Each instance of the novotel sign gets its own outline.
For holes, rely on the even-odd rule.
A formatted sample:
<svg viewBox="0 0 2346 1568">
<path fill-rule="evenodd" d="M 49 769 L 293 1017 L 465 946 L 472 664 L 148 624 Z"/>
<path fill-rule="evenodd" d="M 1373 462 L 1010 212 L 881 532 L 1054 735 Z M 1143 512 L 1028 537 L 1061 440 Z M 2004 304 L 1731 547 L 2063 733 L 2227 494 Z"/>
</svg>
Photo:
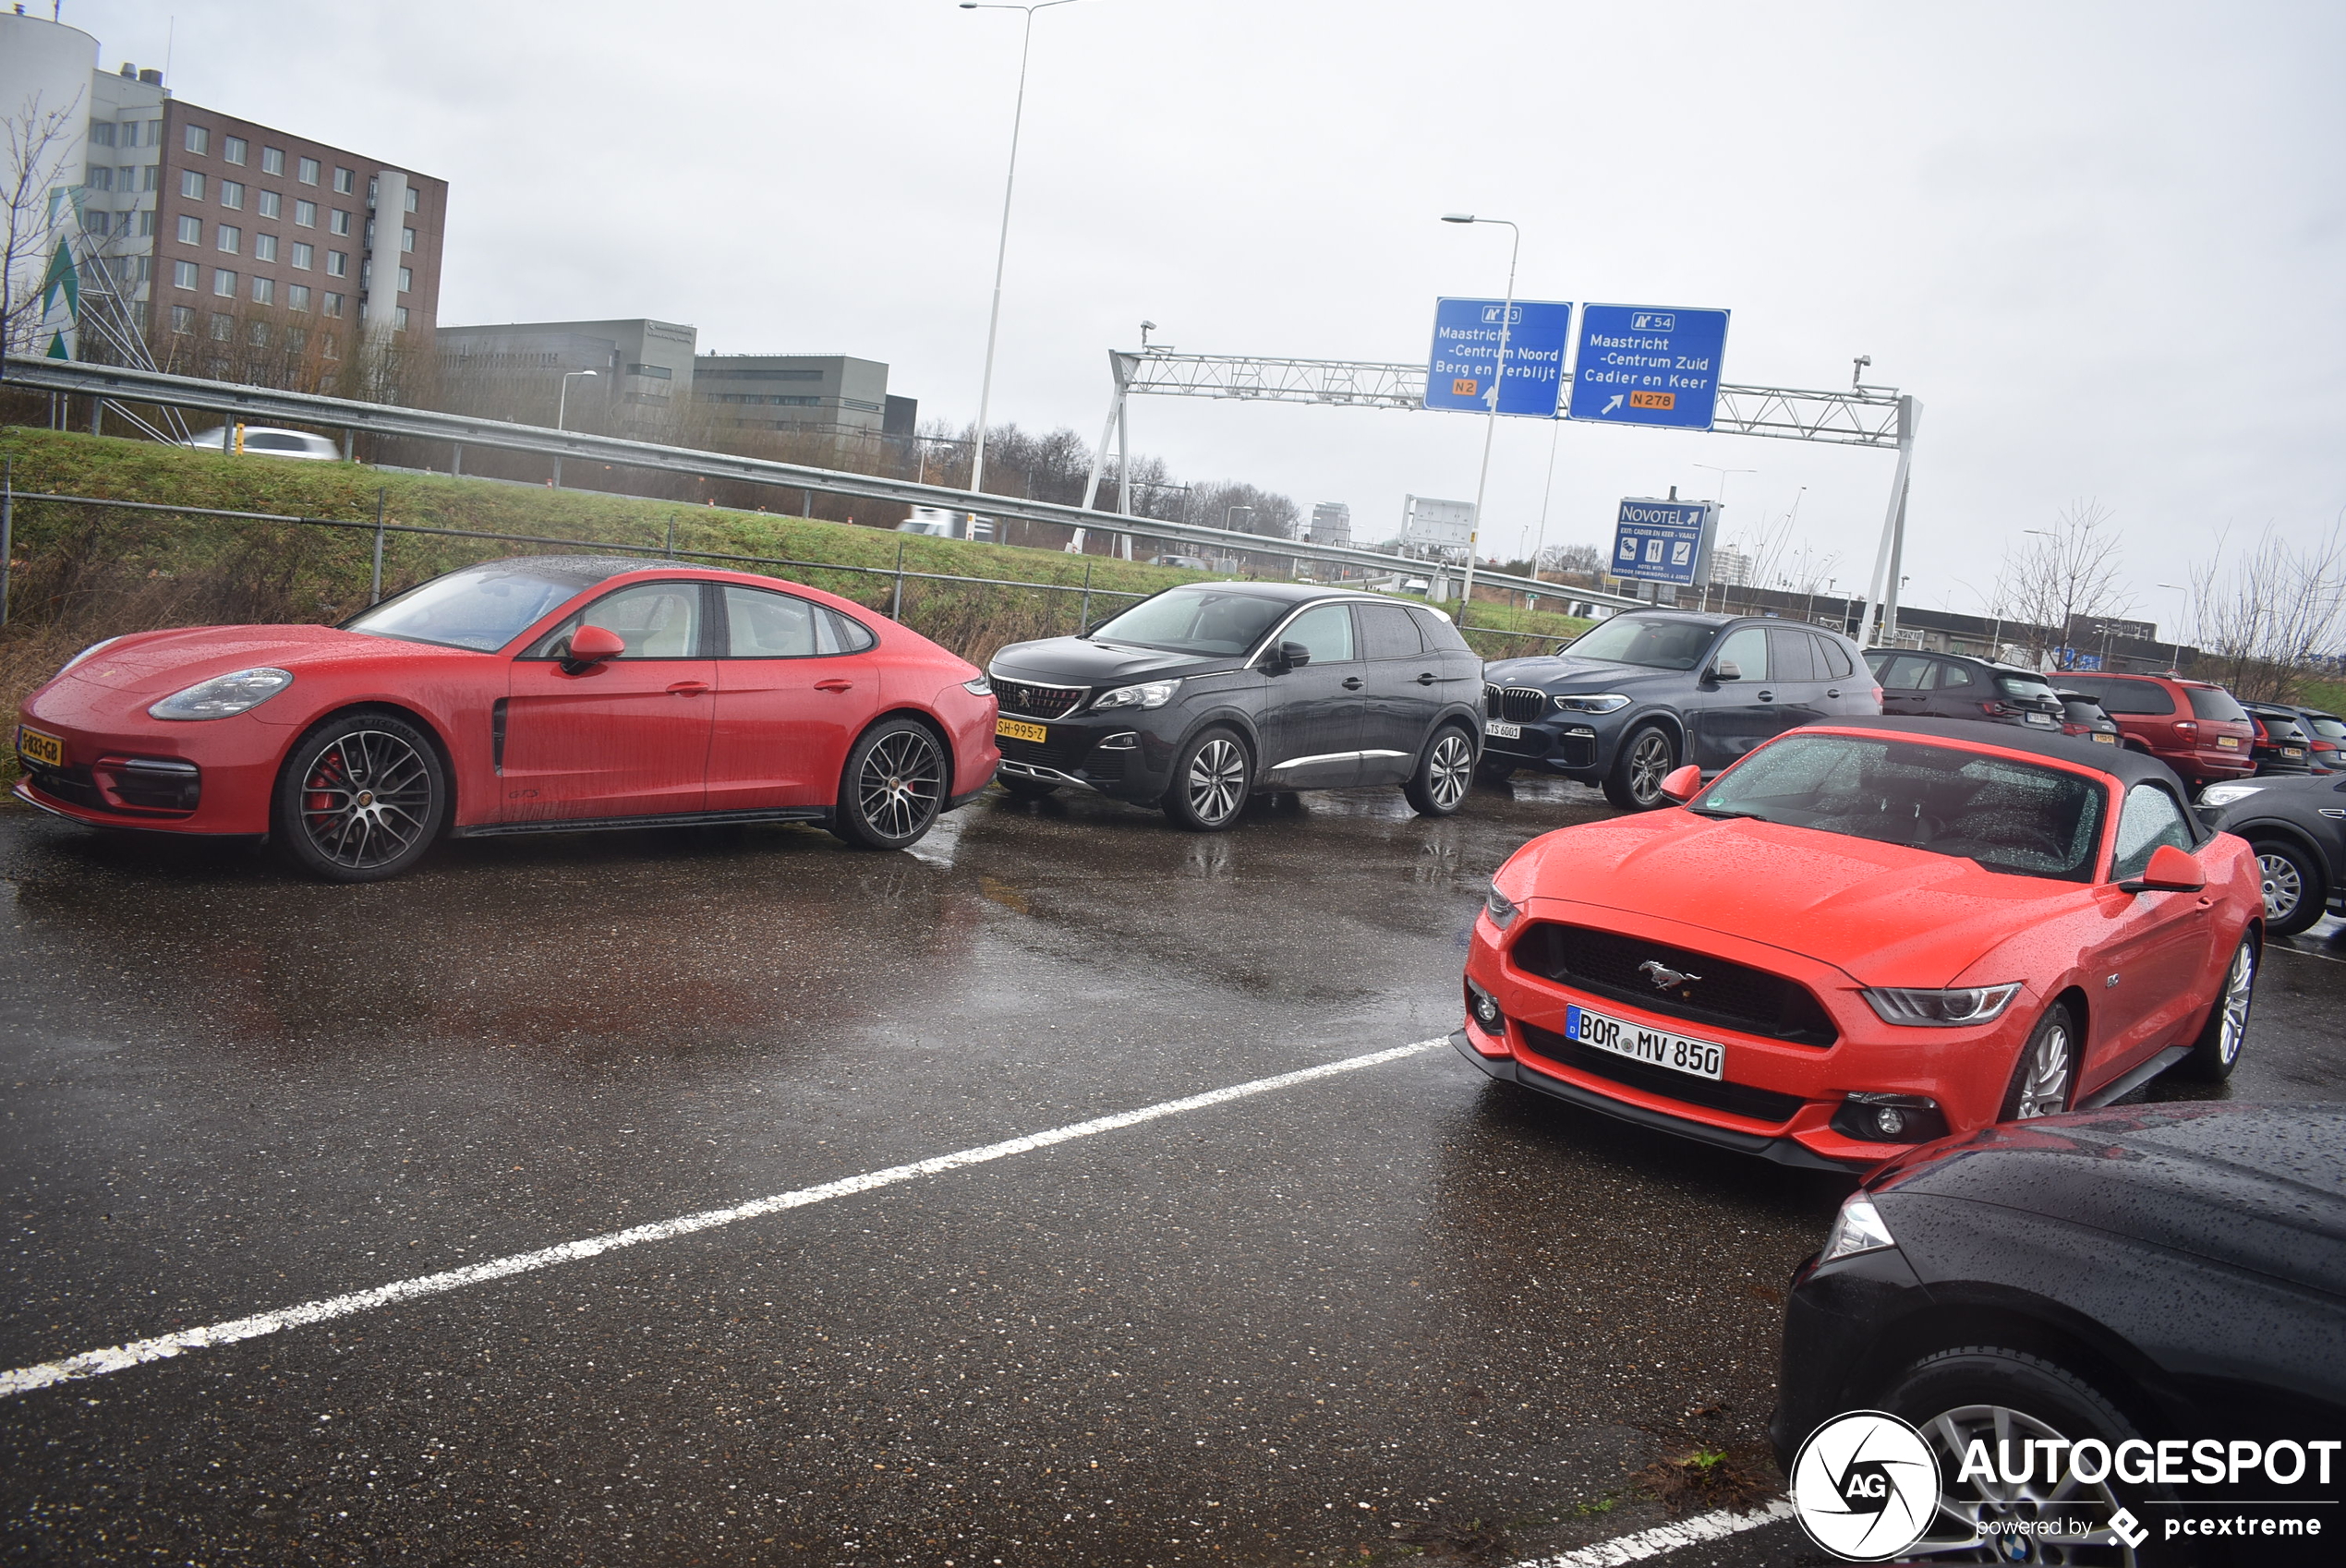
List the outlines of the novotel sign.
<svg viewBox="0 0 2346 1568">
<path fill-rule="evenodd" d="M 1609 573 L 1617 578 L 1690 587 L 1707 581 L 1718 511 L 1717 502 L 1626 497 L 1620 501 Z"/>
</svg>

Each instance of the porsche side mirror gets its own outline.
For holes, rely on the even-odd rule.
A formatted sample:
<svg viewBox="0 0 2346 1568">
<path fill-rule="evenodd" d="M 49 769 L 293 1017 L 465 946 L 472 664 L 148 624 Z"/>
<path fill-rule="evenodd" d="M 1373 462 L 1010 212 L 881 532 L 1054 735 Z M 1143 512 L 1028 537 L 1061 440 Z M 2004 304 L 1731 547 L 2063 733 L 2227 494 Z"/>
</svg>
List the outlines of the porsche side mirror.
<svg viewBox="0 0 2346 1568">
<path fill-rule="evenodd" d="M 1689 764 L 1674 770 L 1660 782 L 1660 792 L 1670 801 L 1683 804 L 1691 799 L 1702 787 L 1701 772 L 1699 766 Z"/>
<path fill-rule="evenodd" d="M 1707 677 L 1715 681 L 1738 681 L 1743 677 L 1739 665 L 1736 661 L 1722 660 L 1712 666 Z"/>
<path fill-rule="evenodd" d="M 2205 876 L 2200 865 L 2191 854 L 2173 845 L 2162 845 L 2154 850 L 2142 875 L 2138 878 L 2119 884 L 2122 890 L 2133 893 L 2150 891 L 2196 892 L 2205 887 Z"/>
<path fill-rule="evenodd" d="M 578 675 L 624 652 L 626 645 L 619 635 L 606 628 L 589 624 L 582 626 L 570 636 L 568 648 L 561 662 L 565 674 Z"/>
<path fill-rule="evenodd" d="M 1307 645 L 1295 641 L 1282 641 L 1279 645 L 1277 657 L 1283 667 L 1288 669 L 1300 669 L 1311 662 L 1311 653 Z"/>
</svg>

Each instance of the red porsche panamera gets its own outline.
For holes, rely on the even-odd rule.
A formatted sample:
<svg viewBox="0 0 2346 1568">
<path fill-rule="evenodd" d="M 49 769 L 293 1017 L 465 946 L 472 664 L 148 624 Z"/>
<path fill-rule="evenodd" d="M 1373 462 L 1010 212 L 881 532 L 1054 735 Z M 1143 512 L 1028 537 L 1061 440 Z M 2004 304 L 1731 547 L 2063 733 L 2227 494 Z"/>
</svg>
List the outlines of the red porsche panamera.
<svg viewBox="0 0 2346 1568">
<path fill-rule="evenodd" d="M 268 836 L 315 874 L 339 882 L 380 879 L 409 869 L 439 837 L 759 821 L 814 821 L 860 847 L 901 850 L 986 786 L 997 766 L 994 698 L 983 672 L 925 638 L 832 594 L 761 576 L 656 561 L 563 556 L 506 560 L 448 573 L 335 626 L 274 625 L 195 628 L 127 634 L 87 648 L 23 704 L 16 741 L 25 775 L 15 793 L 45 811 L 93 826 L 200 835 Z"/>
<path fill-rule="evenodd" d="M 2103 1104 L 2171 1067 L 2217 1080 L 2230 1074 L 2246 1035 L 2264 910 L 2255 856 L 2243 841 L 2203 828 L 2165 765 L 2131 752 L 1936 719 L 1874 719 L 1802 728 L 1756 749 L 1704 789 L 1691 767 L 1666 782 L 1680 808 L 1566 828 L 1530 841 L 1498 870 L 1471 936 L 1459 1051 L 1490 1075 L 1626 1119 L 1792 1164 L 1865 1169 L 1912 1145 L 1996 1122 Z"/>
</svg>

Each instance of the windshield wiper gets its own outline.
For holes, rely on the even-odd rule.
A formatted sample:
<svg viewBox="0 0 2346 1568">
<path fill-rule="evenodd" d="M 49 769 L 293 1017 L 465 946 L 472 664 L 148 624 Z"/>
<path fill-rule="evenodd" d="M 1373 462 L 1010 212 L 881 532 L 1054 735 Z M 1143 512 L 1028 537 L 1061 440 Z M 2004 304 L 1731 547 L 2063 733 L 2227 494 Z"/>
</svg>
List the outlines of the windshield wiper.
<svg viewBox="0 0 2346 1568">
<path fill-rule="evenodd" d="M 1687 806 L 1687 810 L 1702 816 L 1723 820 L 1733 819 L 1772 820 L 1756 812 L 1735 810 L 1704 806 Z"/>
</svg>

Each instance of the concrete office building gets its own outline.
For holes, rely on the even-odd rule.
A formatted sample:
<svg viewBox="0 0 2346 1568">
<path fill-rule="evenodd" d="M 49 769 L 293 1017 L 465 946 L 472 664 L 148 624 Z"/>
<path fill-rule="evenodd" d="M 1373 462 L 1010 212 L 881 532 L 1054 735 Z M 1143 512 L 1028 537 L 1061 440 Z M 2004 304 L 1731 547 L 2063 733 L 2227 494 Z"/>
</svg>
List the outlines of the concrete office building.
<svg viewBox="0 0 2346 1568">
<path fill-rule="evenodd" d="M 1307 542 L 1330 546 L 1349 546 L 1351 542 L 1348 504 L 1336 502 L 1317 503 L 1312 511 Z"/>
<path fill-rule="evenodd" d="M 697 332 L 691 325 L 644 319 L 444 327 L 436 333 L 442 395 L 454 404 L 551 426 L 562 404 L 563 377 L 571 375 L 566 406 L 574 416 L 591 409 L 619 422 L 683 407 L 693 394 Z"/>
<path fill-rule="evenodd" d="M 843 356 L 703 355 L 695 361 L 695 395 L 728 423 L 744 428 L 871 435 L 896 434 L 889 418 L 891 403 L 905 405 L 899 415 L 903 435 L 912 435 L 913 399 L 891 399 L 887 392 L 888 365 Z"/>
<path fill-rule="evenodd" d="M 1722 547 L 1713 549 L 1709 557 L 1710 573 L 1709 582 L 1714 585 L 1743 586 L 1750 585 L 1753 564 L 1752 557 L 1746 552 Z"/>
<path fill-rule="evenodd" d="M 313 334 L 331 358 L 360 333 L 381 333 L 405 347 L 429 343 L 437 312 L 448 186 L 432 176 L 172 97 L 157 70 L 125 64 L 113 75 L 96 69 L 98 40 L 78 29 L 18 12 L 0 14 L 0 114 L 59 114 L 61 139 L 56 183 L 81 187 L 81 231 L 139 316 L 156 360 L 185 365 L 204 345 L 265 346 L 280 333 Z"/>
</svg>

